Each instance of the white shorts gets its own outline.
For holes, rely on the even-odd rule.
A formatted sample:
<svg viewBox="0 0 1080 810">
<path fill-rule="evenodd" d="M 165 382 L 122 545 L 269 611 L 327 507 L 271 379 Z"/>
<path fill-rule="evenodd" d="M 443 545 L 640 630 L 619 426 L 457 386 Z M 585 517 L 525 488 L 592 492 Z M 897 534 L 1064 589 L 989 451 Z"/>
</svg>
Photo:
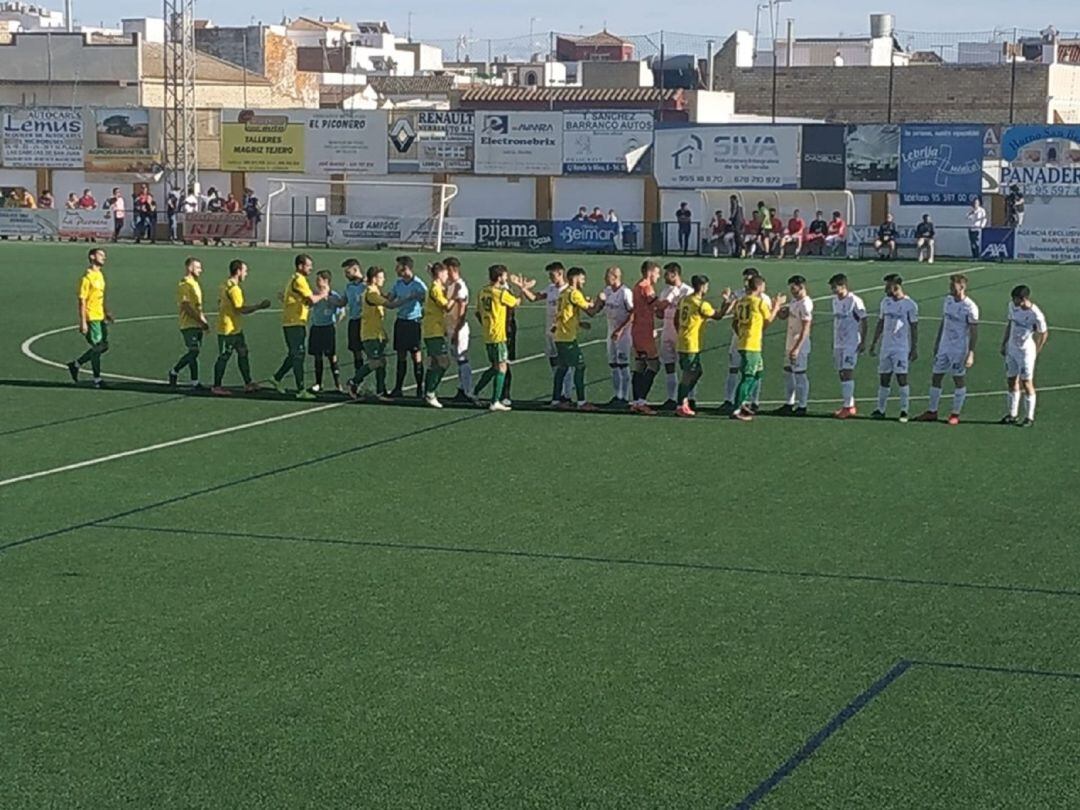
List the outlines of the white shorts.
<svg viewBox="0 0 1080 810">
<path fill-rule="evenodd" d="M 785 368 L 790 368 L 793 372 L 800 373 L 805 373 L 808 368 L 808 362 L 811 348 L 810 341 L 806 340 L 803 344 L 794 362 L 790 362 L 790 356 L 786 353 L 790 350 L 785 349 Z"/>
<path fill-rule="evenodd" d="M 557 359 L 557 352 L 555 344 L 554 336 L 549 329 L 545 334 L 545 355 L 552 360 Z"/>
<path fill-rule="evenodd" d="M 676 364 L 678 361 L 677 342 L 677 338 L 673 336 L 662 335 L 660 350 L 660 361 L 666 365 L 671 364 Z"/>
<path fill-rule="evenodd" d="M 909 352 L 900 350 L 894 350 L 887 352 L 883 352 L 879 355 L 878 364 L 878 374 L 890 374 L 907 375 L 909 368 Z"/>
<path fill-rule="evenodd" d="M 858 352 L 856 348 L 834 348 L 834 368 L 838 371 L 852 371 L 856 368 L 858 360 Z"/>
<path fill-rule="evenodd" d="M 1036 349 L 1016 349 L 1010 346 L 1007 350 L 1005 358 L 1006 375 L 1010 378 L 1017 377 L 1024 381 L 1029 381 L 1033 379 L 1037 356 Z"/>
<path fill-rule="evenodd" d="M 456 361 L 460 363 L 468 360 L 469 347 L 471 336 L 470 329 L 467 323 L 460 328 L 457 337 L 456 344 L 450 347 Z"/>
<path fill-rule="evenodd" d="M 967 351 L 949 350 L 940 350 L 933 360 L 932 374 L 946 374 L 956 377 L 965 377 L 966 371 Z"/>
<path fill-rule="evenodd" d="M 628 328 L 623 333 L 619 340 L 615 341 L 608 335 L 607 342 L 608 361 L 609 365 L 629 365 L 632 355 L 632 337 Z"/>
</svg>

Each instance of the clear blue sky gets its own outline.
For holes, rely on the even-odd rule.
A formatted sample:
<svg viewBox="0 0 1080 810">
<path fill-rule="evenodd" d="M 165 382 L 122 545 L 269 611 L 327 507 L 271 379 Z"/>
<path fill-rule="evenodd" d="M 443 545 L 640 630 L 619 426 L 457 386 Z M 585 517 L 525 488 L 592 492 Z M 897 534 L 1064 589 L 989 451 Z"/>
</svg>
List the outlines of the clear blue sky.
<svg viewBox="0 0 1080 810">
<path fill-rule="evenodd" d="M 256 20 L 279 22 L 283 14 L 355 18 L 385 18 L 395 32 L 405 33 L 408 10 L 413 12 L 412 28 L 415 38 L 450 39 L 466 34 L 480 38 L 528 35 L 531 16 L 541 18 L 535 24 L 536 31 L 592 32 L 606 25 L 614 33 L 645 33 L 658 30 L 725 35 L 735 28 L 754 29 L 756 0 L 727 3 L 672 4 L 651 0 L 624 0 L 614 3 L 542 3 L 519 0 L 400 0 L 396 2 L 360 3 L 351 0 L 297 0 L 276 3 L 259 0 L 234 0 L 224 5 L 197 0 L 197 17 L 208 17 L 220 25 L 234 25 Z M 892 11 L 897 17 L 897 28 L 909 31 L 943 32 L 986 31 L 998 27 L 1040 29 L 1051 23 L 1061 31 L 1080 31 L 1080 4 L 1053 0 L 984 0 L 947 3 L 940 0 L 893 0 L 889 2 L 862 2 L 858 0 L 793 0 L 782 6 L 782 17 L 795 17 L 797 33 L 805 35 L 854 34 L 868 31 L 868 17 L 871 12 Z M 161 14 L 161 5 L 153 0 L 75 0 L 75 18 L 85 24 L 116 23 L 121 18 Z M 62 0 L 46 0 L 45 5 L 62 9 Z"/>
</svg>

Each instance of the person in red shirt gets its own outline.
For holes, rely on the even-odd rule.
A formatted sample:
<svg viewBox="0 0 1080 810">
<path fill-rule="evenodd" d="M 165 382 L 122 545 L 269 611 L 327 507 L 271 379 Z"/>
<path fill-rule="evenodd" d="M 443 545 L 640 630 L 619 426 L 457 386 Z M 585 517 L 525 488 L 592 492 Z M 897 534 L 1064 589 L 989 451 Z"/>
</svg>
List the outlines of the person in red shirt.
<svg viewBox="0 0 1080 810">
<path fill-rule="evenodd" d="M 761 243 L 761 220 L 759 212 L 755 211 L 751 219 L 746 223 L 743 233 L 743 243 L 740 258 L 752 257 L 757 251 Z"/>
<path fill-rule="evenodd" d="M 228 193 L 224 209 L 228 213 L 239 213 L 242 209 L 240 202 L 238 201 L 233 193 Z"/>
<path fill-rule="evenodd" d="M 78 207 L 84 209 L 93 209 L 97 207 L 95 199 L 89 189 L 84 189 L 82 195 L 79 199 L 78 203 Z"/>
<path fill-rule="evenodd" d="M 842 247 L 846 247 L 846 224 L 839 211 L 834 211 L 831 219 L 828 225 L 828 230 L 825 240 L 825 246 L 832 255 L 836 255 Z"/>
<path fill-rule="evenodd" d="M 769 211 L 771 228 L 771 232 L 774 237 L 770 245 L 770 254 L 783 255 L 780 248 L 784 231 L 783 223 L 775 208 L 770 208 Z"/>
<path fill-rule="evenodd" d="M 729 256 L 733 254 L 732 247 L 735 235 L 734 231 L 724 216 L 722 211 L 717 210 L 710 223 L 710 242 L 714 258 L 719 258 L 722 246 Z"/>
<path fill-rule="evenodd" d="M 659 356 L 655 335 L 657 294 L 655 288 L 661 276 L 661 266 L 652 260 L 646 260 L 641 267 L 641 279 L 633 289 L 633 307 L 631 333 L 635 359 L 632 375 L 633 402 L 630 407 L 631 412 L 648 416 L 655 415 L 656 411 L 648 406 L 647 399 L 654 380 L 659 372 Z"/>
<path fill-rule="evenodd" d="M 793 255 L 797 258 L 801 255 L 806 229 L 806 223 L 802 218 L 799 210 L 797 208 L 788 222 L 781 244 L 781 257 L 785 255 L 787 245 L 792 244 L 795 246 Z"/>
<path fill-rule="evenodd" d="M 593 210 L 589 217 L 589 221 L 594 222 L 604 222 L 606 218 L 602 210 L 599 206 L 595 206 Z"/>
</svg>

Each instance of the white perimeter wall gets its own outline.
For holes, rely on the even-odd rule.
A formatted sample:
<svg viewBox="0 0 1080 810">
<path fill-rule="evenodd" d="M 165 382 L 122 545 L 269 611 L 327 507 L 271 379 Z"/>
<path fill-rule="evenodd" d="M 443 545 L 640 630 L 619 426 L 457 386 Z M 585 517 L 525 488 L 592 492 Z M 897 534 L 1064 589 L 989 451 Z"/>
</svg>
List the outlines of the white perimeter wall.
<svg viewBox="0 0 1080 810">
<path fill-rule="evenodd" d="M 606 215 L 613 208 L 621 221 L 642 221 L 644 214 L 645 179 L 640 177 L 557 177 L 554 181 L 552 218 L 558 220 L 570 219 L 577 213 L 579 206 L 586 206 L 590 212 L 598 205 Z"/>
<path fill-rule="evenodd" d="M 450 215 L 454 217 L 465 217 L 531 219 L 535 218 L 536 180 L 532 177 L 513 178 L 472 176 L 455 176 L 449 181 L 459 186 L 458 195 L 451 204 Z"/>
</svg>

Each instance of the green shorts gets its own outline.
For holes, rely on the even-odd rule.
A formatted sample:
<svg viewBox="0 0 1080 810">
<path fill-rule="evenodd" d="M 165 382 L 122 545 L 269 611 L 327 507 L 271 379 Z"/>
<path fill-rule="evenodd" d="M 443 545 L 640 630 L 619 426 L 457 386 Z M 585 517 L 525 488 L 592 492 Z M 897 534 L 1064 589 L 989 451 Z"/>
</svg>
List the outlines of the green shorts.
<svg viewBox="0 0 1080 810">
<path fill-rule="evenodd" d="M 306 327 L 300 325 L 283 327 L 283 332 L 288 351 L 290 356 L 303 355 L 305 351 L 305 344 L 307 333 Z"/>
<path fill-rule="evenodd" d="M 679 368 L 684 372 L 699 373 L 703 370 L 700 359 L 700 354 L 696 352 L 690 353 L 678 352 Z"/>
<path fill-rule="evenodd" d="M 245 335 L 241 332 L 228 335 L 218 335 L 218 348 L 219 354 L 224 354 L 246 348 Z"/>
<path fill-rule="evenodd" d="M 449 347 L 446 337 L 435 337 L 433 338 L 423 338 L 424 348 L 429 357 L 449 356 Z"/>
<path fill-rule="evenodd" d="M 386 340 L 362 340 L 362 349 L 367 362 L 381 359 L 385 356 Z"/>
<path fill-rule="evenodd" d="M 555 342 L 556 353 L 557 357 L 557 365 L 566 368 L 574 368 L 584 365 L 584 359 L 578 342 L 576 340 L 568 342 Z"/>
<path fill-rule="evenodd" d="M 508 347 L 506 342 L 500 342 L 498 343 L 489 343 L 485 344 L 486 354 L 488 359 L 491 364 L 498 364 L 508 362 Z"/>
<path fill-rule="evenodd" d="M 738 350 L 741 359 L 740 370 L 741 375 L 748 377 L 755 377 L 761 375 L 764 371 L 764 365 L 761 351 Z"/>
<path fill-rule="evenodd" d="M 203 337 L 203 329 L 188 327 L 180 330 L 185 348 L 189 350 L 200 350 Z"/>
<path fill-rule="evenodd" d="M 104 321 L 89 321 L 87 325 L 88 329 L 85 338 L 91 346 L 107 342 L 108 338 L 108 324 Z"/>
</svg>

